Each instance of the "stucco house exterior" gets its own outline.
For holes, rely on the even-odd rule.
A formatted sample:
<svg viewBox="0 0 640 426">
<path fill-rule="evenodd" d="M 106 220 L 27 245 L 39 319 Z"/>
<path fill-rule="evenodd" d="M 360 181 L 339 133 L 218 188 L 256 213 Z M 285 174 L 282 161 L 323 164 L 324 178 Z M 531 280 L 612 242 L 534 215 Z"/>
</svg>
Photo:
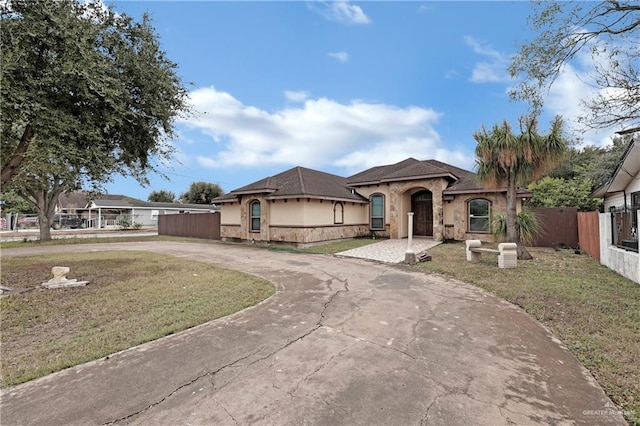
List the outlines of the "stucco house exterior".
<svg viewBox="0 0 640 426">
<path fill-rule="evenodd" d="M 605 184 L 594 191 L 593 196 L 604 198 L 604 213 L 599 215 L 600 250 L 600 262 L 611 269 L 640 284 L 640 256 L 638 252 L 638 225 L 640 221 L 640 127 L 629 130 L 623 133 L 635 133 L 635 137 L 630 143 L 612 176 Z"/>
<path fill-rule="evenodd" d="M 408 237 L 408 212 L 414 212 L 413 236 L 432 238 L 437 241 L 448 239 L 462 240 L 473 239 L 492 241 L 491 218 L 494 213 L 506 211 L 506 188 L 491 189 L 479 184 L 474 173 L 436 160 L 419 160 L 409 158 L 398 163 L 370 168 L 347 178 L 302 167 L 296 167 L 229 192 L 213 200 L 221 209 L 221 238 L 228 240 L 270 241 L 303 244 L 372 235 L 394 239 Z M 518 209 L 524 199 L 532 195 L 526 190 L 518 189 Z"/>
</svg>

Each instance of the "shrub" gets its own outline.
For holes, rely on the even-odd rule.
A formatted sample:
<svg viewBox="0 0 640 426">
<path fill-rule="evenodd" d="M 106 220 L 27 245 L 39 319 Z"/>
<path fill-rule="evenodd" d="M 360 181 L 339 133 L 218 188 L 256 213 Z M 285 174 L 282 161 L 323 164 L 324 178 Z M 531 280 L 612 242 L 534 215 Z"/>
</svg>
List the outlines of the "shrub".
<svg viewBox="0 0 640 426">
<path fill-rule="evenodd" d="M 517 214 L 516 227 L 521 241 L 527 244 L 532 243 L 540 232 L 541 228 L 536 216 L 530 209 L 523 209 Z M 494 237 L 499 240 L 504 240 L 506 236 L 506 216 L 503 214 L 495 214 L 492 223 Z"/>
</svg>

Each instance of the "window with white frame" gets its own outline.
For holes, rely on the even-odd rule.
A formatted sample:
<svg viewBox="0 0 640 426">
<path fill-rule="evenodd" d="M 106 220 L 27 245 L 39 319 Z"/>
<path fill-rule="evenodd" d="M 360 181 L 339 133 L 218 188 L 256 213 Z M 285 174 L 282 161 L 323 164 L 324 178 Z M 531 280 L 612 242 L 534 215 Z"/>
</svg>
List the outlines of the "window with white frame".
<svg viewBox="0 0 640 426">
<path fill-rule="evenodd" d="M 482 233 L 489 233 L 491 228 L 490 225 L 490 212 L 491 204 L 488 200 L 482 199 L 475 199 L 468 202 L 468 209 L 469 217 L 468 226 L 469 232 Z"/>
<path fill-rule="evenodd" d="M 254 201 L 250 203 L 250 232 L 260 232 L 261 220 L 261 206 L 259 201 Z"/>
<path fill-rule="evenodd" d="M 384 195 L 380 194 L 373 194 L 370 198 L 370 229 L 375 230 L 385 230 L 384 211 Z"/>
</svg>

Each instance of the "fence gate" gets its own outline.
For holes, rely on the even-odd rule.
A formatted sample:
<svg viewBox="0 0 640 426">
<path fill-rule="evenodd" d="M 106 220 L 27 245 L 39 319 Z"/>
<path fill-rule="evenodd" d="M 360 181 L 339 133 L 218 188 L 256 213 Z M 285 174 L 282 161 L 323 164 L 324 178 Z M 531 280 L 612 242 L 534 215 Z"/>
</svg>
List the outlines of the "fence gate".
<svg viewBox="0 0 640 426">
<path fill-rule="evenodd" d="M 532 209 L 536 216 L 541 227 L 541 232 L 533 243 L 534 247 L 573 248 L 578 247 L 578 236 L 577 209 L 573 207 L 567 207 L 565 208 L 536 208 Z"/>
</svg>

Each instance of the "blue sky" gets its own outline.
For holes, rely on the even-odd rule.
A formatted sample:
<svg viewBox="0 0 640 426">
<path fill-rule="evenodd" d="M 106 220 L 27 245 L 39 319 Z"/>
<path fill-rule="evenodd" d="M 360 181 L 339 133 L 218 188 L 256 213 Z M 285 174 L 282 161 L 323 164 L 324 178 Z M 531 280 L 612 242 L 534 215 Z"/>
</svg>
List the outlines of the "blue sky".
<svg viewBox="0 0 640 426">
<path fill-rule="evenodd" d="M 138 19 L 145 11 L 150 14 L 167 56 L 179 65 L 178 73 L 189 87 L 194 116 L 177 122 L 178 137 L 171 142 L 177 151 L 171 162 L 159 167 L 170 179 L 150 174 L 151 185 L 143 188 L 132 179 L 116 177 L 106 188 L 111 194 L 123 194 L 146 200 L 151 191 L 165 189 L 180 195 L 194 181 L 218 182 L 226 192 L 298 165 L 346 176 L 373 166 L 397 162 L 409 157 L 438 160 L 473 170 L 475 141 L 472 136 L 483 124 L 489 126 L 507 119 L 515 125 L 517 117 L 526 111 L 526 105 L 510 101 L 507 92 L 514 83 L 505 70 L 518 45 L 534 35 L 527 30 L 530 2 L 322 2 L 104 1 L 109 6 Z M 555 114 L 562 114 L 571 123 L 579 109 L 578 99 L 589 93 L 589 86 L 580 78 L 586 66 L 578 61 L 563 72 L 548 96 L 542 121 L 543 129 Z M 611 132 L 579 134 L 584 143 L 605 144 Z"/>
</svg>

